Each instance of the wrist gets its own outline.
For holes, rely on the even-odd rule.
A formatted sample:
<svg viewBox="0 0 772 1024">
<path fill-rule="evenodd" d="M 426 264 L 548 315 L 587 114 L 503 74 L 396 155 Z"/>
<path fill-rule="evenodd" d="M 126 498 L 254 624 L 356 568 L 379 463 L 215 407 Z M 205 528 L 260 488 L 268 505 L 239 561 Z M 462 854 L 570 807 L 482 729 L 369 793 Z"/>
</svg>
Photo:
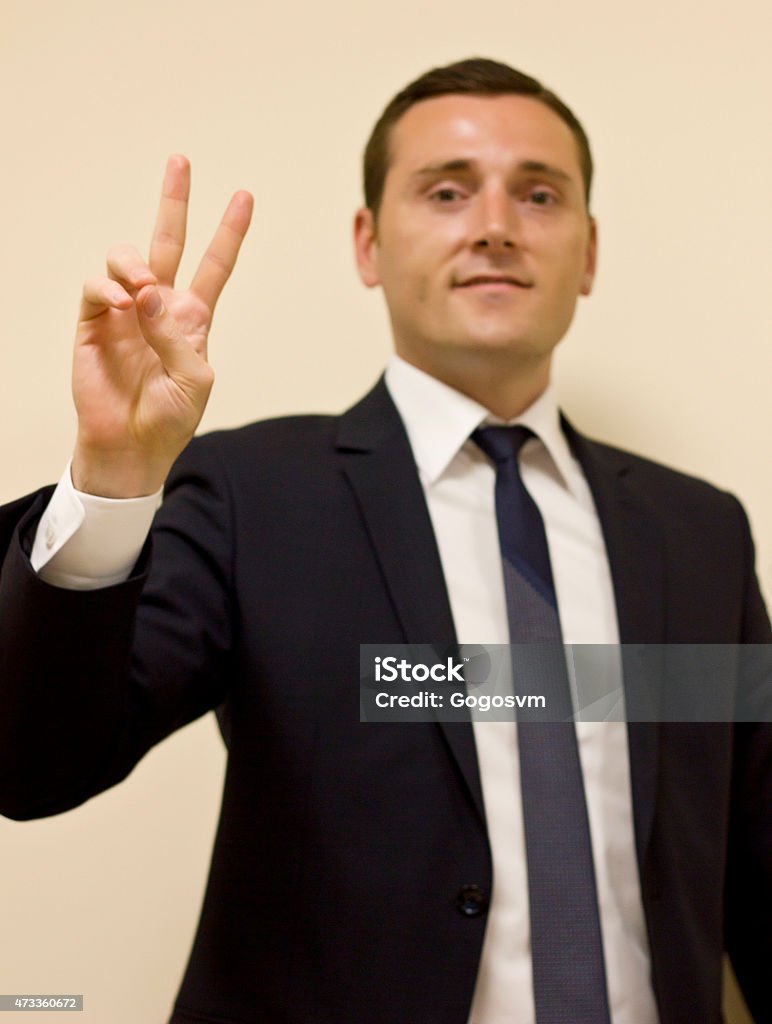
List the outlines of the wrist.
<svg viewBox="0 0 772 1024">
<path fill-rule="evenodd" d="M 163 487 L 171 465 L 170 460 L 122 452 L 105 452 L 90 450 L 76 443 L 71 465 L 71 478 L 75 490 L 99 497 L 121 499 L 141 497 L 153 495 Z"/>
</svg>

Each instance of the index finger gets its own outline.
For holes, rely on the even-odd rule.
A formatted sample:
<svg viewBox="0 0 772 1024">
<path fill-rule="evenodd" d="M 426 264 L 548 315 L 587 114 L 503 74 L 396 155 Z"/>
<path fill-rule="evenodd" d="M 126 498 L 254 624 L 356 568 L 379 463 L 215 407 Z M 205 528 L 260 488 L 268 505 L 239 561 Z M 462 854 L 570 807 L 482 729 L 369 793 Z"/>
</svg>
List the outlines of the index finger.
<svg viewBox="0 0 772 1024">
<path fill-rule="evenodd" d="M 250 223 L 253 206 L 253 197 L 248 191 L 238 191 L 232 198 L 193 279 L 190 290 L 203 300 L 212 311 L 235 265 L 238 253 Z"/>
<path fill-rule="evenodd" d="M 188 202 L 190 190 L 190 163 L 182 154 L 175 154 L 170 157 L 167 163 L 162 189 L 162 194 L 150 246 L 149 266 L 160 283 L 173 287 L 185 243 Z"/>
</svg>

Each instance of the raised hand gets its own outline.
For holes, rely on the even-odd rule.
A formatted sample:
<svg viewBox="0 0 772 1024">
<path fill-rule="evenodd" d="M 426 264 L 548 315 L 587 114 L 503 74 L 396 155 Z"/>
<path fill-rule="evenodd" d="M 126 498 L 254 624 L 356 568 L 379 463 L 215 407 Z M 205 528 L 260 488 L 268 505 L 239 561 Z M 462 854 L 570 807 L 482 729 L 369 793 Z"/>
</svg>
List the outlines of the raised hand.
<svg viewBox="0 0 772 1024">
<path fill-rule="evenodd" d="M 73 370 L 73 394 L 78 415 L 78 433 L 72 468 L 73 481 L 77 489 L 110 497 L 129 497 L 152 493 L 162 485 L 174 460 L 190 440 L 201 418 L 213 383 L 213 372 L 207 361 L 207 341 L 216 302 L 233 269 L 251 218 L 253 199 L 247 191 L 235 192 L 187 291 L 175 289 L 175 279 L 184 247 L 191 170 L 186 158 L 176 154 L 167 163 L 160 204 L 147 263 L 135 248 L 123 244 L 108 251 L 107 274 L 89 278 L 84 286 L 76 337 Z"/>
</svg>

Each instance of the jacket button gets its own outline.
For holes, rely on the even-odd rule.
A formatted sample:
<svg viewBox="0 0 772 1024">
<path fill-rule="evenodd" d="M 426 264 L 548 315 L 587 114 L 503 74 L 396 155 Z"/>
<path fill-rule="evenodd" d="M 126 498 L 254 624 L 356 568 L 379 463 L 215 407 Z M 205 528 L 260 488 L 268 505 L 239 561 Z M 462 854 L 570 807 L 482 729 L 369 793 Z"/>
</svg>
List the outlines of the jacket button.
<svg viewBox="0 0 772 1024">
<path fill-rule="evenodd" d="M 460 913 L 471 918 L 482 914 L 487 910 L 488 904 L 488 900 L 487 893 L 477 885 L 471 884 L 462 886 L 459 890 L 456 897 L 456 905 Z"/>
</svg>

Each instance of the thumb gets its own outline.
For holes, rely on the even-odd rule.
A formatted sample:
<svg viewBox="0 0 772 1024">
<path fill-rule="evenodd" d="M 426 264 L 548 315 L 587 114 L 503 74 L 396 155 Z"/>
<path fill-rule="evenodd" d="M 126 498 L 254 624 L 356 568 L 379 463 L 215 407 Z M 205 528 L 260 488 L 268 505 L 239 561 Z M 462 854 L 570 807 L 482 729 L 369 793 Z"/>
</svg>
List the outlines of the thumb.
<svg viewBox="0 0 772 1024">
<path fill-rule="evenodd" d="M 200 386 L 208 376 L 209 367 L 205 360 L 197 353 L 185 336 L 179 324 L 166 308 L 159 291 L 155 286 L 149 285 L 141 289 L 137 294 L 136 303 L 139 325 L 146 342 L 155 351 L 168 375 L 186 390 L 189 385 Z"/>
</svg>

